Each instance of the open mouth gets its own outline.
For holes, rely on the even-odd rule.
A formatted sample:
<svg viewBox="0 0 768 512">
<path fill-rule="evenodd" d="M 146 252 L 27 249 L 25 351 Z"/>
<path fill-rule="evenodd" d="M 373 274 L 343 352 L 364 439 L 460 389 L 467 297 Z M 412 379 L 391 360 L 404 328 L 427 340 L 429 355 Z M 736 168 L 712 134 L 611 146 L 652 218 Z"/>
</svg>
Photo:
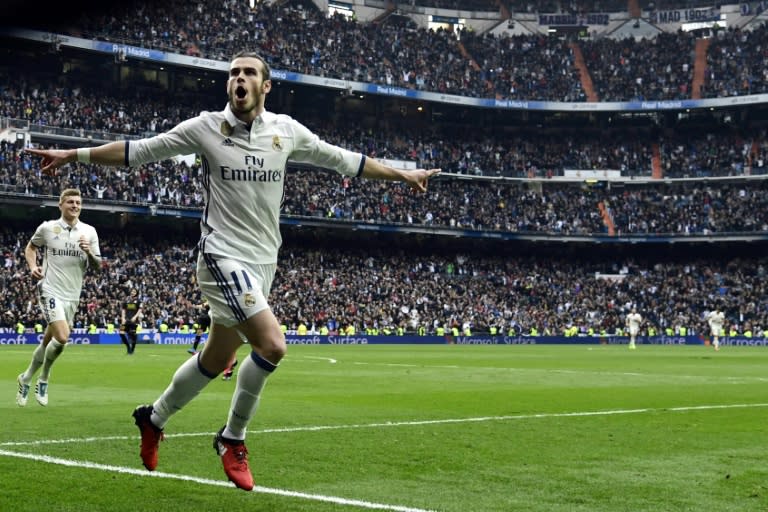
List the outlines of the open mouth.
<svg viewBox="0 0 768 512">
<path fill-rule="evenodd" d="M 246 89 L 242 86 L 238 86 L 235 91 L 235 96 L 239 99 L 243 99 L 246 97 L 247 93 Z"/>
</svg>

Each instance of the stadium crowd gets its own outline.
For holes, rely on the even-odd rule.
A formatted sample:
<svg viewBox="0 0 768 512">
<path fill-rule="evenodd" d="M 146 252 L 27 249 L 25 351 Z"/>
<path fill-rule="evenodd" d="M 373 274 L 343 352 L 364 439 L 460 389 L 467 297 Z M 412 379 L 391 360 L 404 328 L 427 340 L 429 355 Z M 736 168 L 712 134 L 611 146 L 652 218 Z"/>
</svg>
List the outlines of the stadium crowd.
<svg viewBox="0 0 768 512">
<path fill-rule="evenodd" d="M 704 88 L 702 92 L 702 97 L 728 97 L 753 94 L 768 93 L 768 51 L 765 42 L 768 38 L 768 24 L 764 23 L 753 31 L 730 30 L 718 32 L 711 42 L 707 54 L 707 67 Z"/>
<path fill-rule="evenodd" d="M 568 41 L 543 35 L 496 36 L 491 33 L 480 35 L 466 30 L 461 36 L 461 44 L 480 68 L 478 79 L 488 85 L 488 92 L 475 96 L 546 101 L 581 102 L 586 100 L 586 95 L 582 87 L 579 71 L 574 64 L 574 56 Z"/>
<path fill-rule="evenodd" d="M 514 258 L 464 251 L 456 253 L 422 246 L 417 250 L 373 244 L 344 244 L 343 251 L 292 241 L 284 247 L 270 302 L 277 316 L 288 330 L 297 330 L 302 323 L 309 332 L 382 332 L 436 333 L 439 327 L 486 335 L 494 326 L 498 333 L 563 335 L 568 329 L 581 334 L 615 333 L 634 304 L 647 320 L 646 332 L 706 334 L 704 314 L 717 304 L 727 312 L 729 329 L 761 336 L 768 327 L 766 257 L 758 254 L 732 259 L 697 257 L 683 263 L 622 256 L 596 258 L 586 253 L 543 258 L 534 253 L 516 254 Z M 167 234 L 102 232 L 100 239 L 106 272 L 87 275 L 75 327 L 106 328 L 119 325 L 120 309 L 133 287 L 138 290 L 142 305 L 144 332 L 166 325 L 171 329 L 192 330 L 201 300 L 194 278 L 195 242 Z M 41 322 L 31 278 L 22 253 L 30 233 L 4 229 L 1 236 L 5 252 L 0 281 L 5 292 L 0 299 L 1 326 L 13 330 L 18 322 L 28 329 Z"/>
<path fill-rule="evenodd" d="M 130 15 L 114 10 L 108 14 L 86 13 L 72 26 L 53 28 L 68 34 L 224 61 L 243 47 L 258 51 L 277 69 L 319 76 L 474 97 L 522 100 L 586 101 L 570 45 L 565 41 L 536 34 L 515 36 L 477 35 L 468 30 L 428 30 L 409 22 L 360 23 L 337 13 L 329 18 L 308 0 L 262 4 L 246 14 L 244 24 L 241 2 L 231 0 L 215 4 L 200 2 L 192 7 L 182 0 L 171 0 L 160 3 L 127 5 Z M 600 101 L 675 100 L 692 98 L 695 35 L 681 31 L 643 40 L 600 38 L 578 42 Z M 765 23 L 747 30 L 732 28 L 717 30 L 707 56 L 706 82 L 701 89 L 702 97 L 717 97 L 768 92 L 768 55 L 764 45 L 768 30 Z M 565 7 L 566 11 L 582 12 L 578 3 Z"/>
<path fill-rule="evenodd" d="M 652 172 L 654 144 L 660 147 L 660 173 L 669 178 L 728 176 L 747 174 L 765 174 L 768 170 L 765 156 L 768 149 L 768 135 L 765 128 L 743 126 L 706 131 L 662 132 L 638 129 L 610 130 L 585 129 L 535 130 L 517 129 L 513 132 L 494 128 L 418 126 L 406 124 L 383 124 L 373 131 L 345 119 L 341 118 L 333 122 L 318 116 L 309 116 L 302 121 L 328 142 L 383 158 L 411 161 L 422 167 L 438 167 L 449 173 L 498 177 L 527 178 L 561 176 L 566 169 L 585 170 L 616 170 L 626 177 L 650 176 Z M 166 131 L 184 119 L 193 117 L 203 110 L 220 109 L 221 105 L 205 105 L 200 99 L 179 103 L 177 98 L 136 88 L 113 94 L 80 84 L 74 79 L 54 83 L 40 76 L 21 79 L 9 73 L 0 84 L 0 117 L 25 120 L 45 131 L 48 127 L 71 129 L 75 135 L 110 138 L 137 137 Z M 175 188 L 189 189 L 183 176 Z M 174 179 L 170 177 L 165 186 L 174 186 Z M 1 186 L 15 185 L 2 179 Z M 124 192 L 117 190 L 112 199 Z"/>
<path fill-rule="evenodd" d="M 9 71 L 0 77 L 0 117 L 25 120 L 45 127 L 70 129 L 81 136 L 104 137 L 115 134 L 123 136 L 139 136 L 146 133 L 157 133 L 166 131 L 185 119 L 196 115 L 206 108 L 198 101 L 179 101 L 179 97 L 148 93 L 140 87 L 125 88 L 116 94 L 105 91 L 103 87 L 89 86 L 79 75 L 53 80 L 48 76 L 25 74 L 21 76 Z"/>
<path fill-rule="evenodd" d="M 690 89 L 693 77 L 693 53 L 695 37 L 690 33 L 679 32 L 675 33 L 662 33 L 649 40 L 645 39 L 638 41 L 630 37 L 619 41 L 606 38 L 586 41 L 581 43 L 583 55 L 598 97 L 602 101 L 678 100 L 691 98 Z"/>
<path fill-rule="evenodd" d="M 327 176 L 315 172 L 297 172 L 285 197 L 283 211 L 285 215 L 323 217 L 361 222 L 416 224 L 464 229 L 559 235 L 605 235 L 611 224 L 617 235 L 647 235 L 670 234 L 677 235 L 739 233 L 765 233 L 768 229 L 768 206 L 767 185 L 764 180 L 742 183 L 689 183 L 660 187 L 655 185 L 602 188 L 587 188 L 545 183 L 540 190 L 532 189 L 526 183 L 506 184 L 458 180 L 439 180 L 432 183 L 425 197 L 415 197 L 403 188 L 373 185 L 357 180 L 338 180 L 336 187 L 328 187 Z M 601 213 L 600 203 L 606 208 L 610 220 L 607 224 Z"/>
<path fill-rule="evenodd" d="M 427 226 L 431 227 L 561 235 L 604 235 L 613 229 L 617 235 L 677 235 L 739 233 L 764 233 L 768 228 L 768 205 L 765 180 L 714 182 L 703 181 L 649 184 L 603 184 L 606 188 L 548 180 L 537 182 L 466 179 L 446 176 L 433 181 L 425 198 L 417 197 L 401 186 L 344 178 L 332 172 L 297 167 L 288 172 L 282 215 L 344 221 Z M 135 170 L 80 164 L 70 166 L 55 178 L 42 176 L 36 160 L 9 143 L 0 141 L 0 192 L 39 196 L 56 196 L 61 189 L 70 186 L 79 188 L 88 202 L 115 202 L 124 204 L 200 208 L 203 204 L 203 171 L 201 166 L 166 161 L 141 167 Z M 440 165 L 427 159 L 424 166 Z"/>
<path fill-rule="evenodd" d="M 283 209 L 285 216 L 553 235 L 602 235 L 612 229 L 619 235 L 762 233 L 768 231 L 768 205 L 765 180 L 621 185 L 585 188 L 552 180 L 541 182 L 486 180 L 481 177 L 555 178 L 565 169 L 618 170 L 625 176 L 649 177 L 654 144 L 658 144 L 664 177 L 707 177 L 765 173 L 768 138 L 763 129 L 741 134 L 706 133 L 684 136 L 619 133 L 492 133 L 484 130 L 452 136 L 415 129 L 345 130 L 316 118 L 306 123 L 327 141 L 380 157 L 412 161 L 422 167 L 439 167 L 464 179 L 444 177 L 431 183 L 429 193 L 417 200 L 400 186 L 346 179 L 315 170 L 291 169 Z M 704 313 L 722 301 L 731 326 L 741 334 L 767 330 L 765 258 L 690 260 L 686 263 L 618 257 L 608 261 L 575 257 L 538 259 L 535 255 L 508 257 L 438 251 L 415 254 L 395 248 L 328 250 L 287 244 L 270 303 L 291 331 L 303 324 L 311 331 L 436 332 L 438 328 L 544 334 L 615 332 L 633 304 L 648 318 L 647 331 L 705 333 Z M 141 6 L 131 16 L 86 14 L 76 34 L 221 60 L 244 47 L 256 47 L 277 68 L 310 74 L 471 96 L 584 102 L 585 98 L 568 43 L 536 36 L 497 37 L 424 30 L 409 24 L 364 25 L 337 15 L 328 20 L 308 3 L 260 4 L 241 27 L 238 2 L 188 4 L 173 0 L 160 4 Z M 144 329 L 193 324 L 201 298 L 194 279 L 194 241 L 103 233 L 102 250 L 108 272 L 87 276 L 77 325 L 104 328 L 117 323 L 122 302 L 133 287 L 139 290 L 144 307 Z M 149 100 L 141 89 L 120 95 L 67 82 L 23 81 L 9 73 L 0 85 L 0 115 L 49 126 L 132 136 L 161 132 L 211 106 L 162 96 Z M 77 164 L 55 178 L 42 178 L 37 162 L 10 143 L 0 141 L 0 192 L 55 197 L 65 185 L 81 188 L 87 205 L 98 201 L 199 208 L 203 203 L 201 166 L 166 161 L 130 171 Z M 682 34 L 664 34 L 651 41 L 598 41 L 581 43 L 601 101 L 690 98 L 693 37 Z M 705 96 L 766 92 L 765 25 L 748 34 L 734 30 L 722 31 L 711 46 Z M 5 293 L 0 299 L 2 326 L 32 328 L 41 321 L 22 251 L 31 232 L 1 231 L 5 259 L 0 278 Z M 732 62 L 745 62 L 736 78 L 725 78 Z"/>
</svg>

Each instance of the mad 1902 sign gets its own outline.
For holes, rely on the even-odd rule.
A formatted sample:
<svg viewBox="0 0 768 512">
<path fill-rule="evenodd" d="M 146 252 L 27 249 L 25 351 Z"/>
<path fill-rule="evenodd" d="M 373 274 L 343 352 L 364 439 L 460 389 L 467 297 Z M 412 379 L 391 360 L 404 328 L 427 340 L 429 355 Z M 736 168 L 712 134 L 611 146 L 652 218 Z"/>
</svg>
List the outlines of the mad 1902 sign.
<svg viewBox="0 0 768 512">
<path fill-rule="evenodd" d="M 657 11 L 652 13 L 649 19 L 651 23 L 661 24 L 676 23 L 682 23 L 716 21 L 720 19 L 720 11 L 719 7 L 707 7 L 709 8 L 672 10 L 662 11 Z"/>
</svg>

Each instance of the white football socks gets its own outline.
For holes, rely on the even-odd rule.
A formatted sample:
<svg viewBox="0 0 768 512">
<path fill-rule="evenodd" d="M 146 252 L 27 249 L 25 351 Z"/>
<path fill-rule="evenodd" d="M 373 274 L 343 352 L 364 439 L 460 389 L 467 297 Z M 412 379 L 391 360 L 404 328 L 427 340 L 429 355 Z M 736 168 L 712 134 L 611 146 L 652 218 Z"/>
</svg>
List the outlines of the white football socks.
<svg viewBox="0 0 768 512">
<path fill-rule="evenodd" d="M 255 414 L 258 408 L 261 393 L 266 383 L 267 378 L 272 374 L 276 366 L 252 352 L 242 363 L 238 372 L 236 387 L 232 399 L 226 427 L 222 434 L 225 438 L 237 440 L 244 440 L 248 424 Z"/>
<path fill-rule="evenodd" d="M 49 379 L 51 368 L 54 362 L 60 355 L 64 349 L 66 342 L 63 343 L 55 339 L 51 339 L 46 348 L 44 354 L 45 354 L 41 374 L 39 380 L 47 382 Z"/>
<path fill-rule="evenodd" d="M 32 358 L 30 363 L 28 367 L 25 371 L 21 376 L 22 381 L 26 384 L 30 383 L 34 375 L 43 364 L 45 357 L 45 353 L 46 347 L 40 342 L 33 352 Z"/>
<path fill-rule="evenodd" d="M 199 354 L 191 357 L 177 369 L 169 386 L 154 403 L 151 418 L 152 423 L 159 428 L 163 428 L 171 416 L 180 410 L 199 394 L 206 385 L 216 376 L 205 375 L 198 364 Z"/>
</svg>

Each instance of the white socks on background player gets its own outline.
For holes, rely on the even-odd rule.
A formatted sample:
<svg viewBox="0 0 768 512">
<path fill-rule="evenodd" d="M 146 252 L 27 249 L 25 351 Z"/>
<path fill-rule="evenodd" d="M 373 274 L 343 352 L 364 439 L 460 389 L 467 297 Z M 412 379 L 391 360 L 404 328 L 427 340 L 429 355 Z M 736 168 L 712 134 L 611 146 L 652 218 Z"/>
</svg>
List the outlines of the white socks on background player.
<svg viewBox="0 0 768 512">
<path fill-rule="evenodd" d="M 30 382 L 37 371 L 42 365 L 42 371 L 39 379 L 44 382 L 48 381 L 52 364 L 59 356 L 65 347 L 65 343 L 62 343 L 55 339 L 51 339 L 46 347 L 41 342 L 33 352 L 32 359 L 28 368 L 22 375 L 22 381 L 26 383 Z"/>
</svg>

